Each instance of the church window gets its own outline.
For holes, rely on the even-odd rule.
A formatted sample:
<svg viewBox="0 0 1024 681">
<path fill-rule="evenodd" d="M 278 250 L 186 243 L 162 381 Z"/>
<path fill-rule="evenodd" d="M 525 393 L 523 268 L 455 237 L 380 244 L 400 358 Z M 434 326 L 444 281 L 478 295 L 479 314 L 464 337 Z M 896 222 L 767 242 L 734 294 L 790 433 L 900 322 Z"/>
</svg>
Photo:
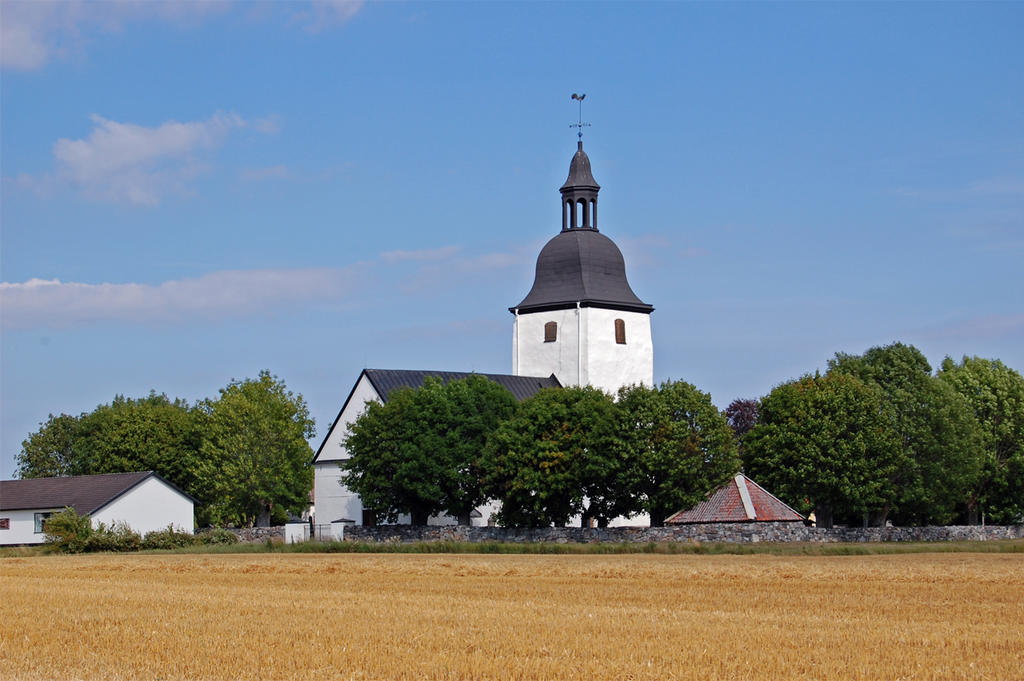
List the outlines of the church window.
<svg viewBox="0 0 1024 681">
<path fill-rule="evenodd" d="M 557 339 L 557 323 L 553 321 L 551 322 L 547 322 L 544 327 L 544 343 L 555 342 Z"/>
<path fill-rule="evenodd" d="M 623 319 L 615 319 L 614 321 L 615 337 L 616 344 L 626 344 L 625 324 Z"/>
</svg>

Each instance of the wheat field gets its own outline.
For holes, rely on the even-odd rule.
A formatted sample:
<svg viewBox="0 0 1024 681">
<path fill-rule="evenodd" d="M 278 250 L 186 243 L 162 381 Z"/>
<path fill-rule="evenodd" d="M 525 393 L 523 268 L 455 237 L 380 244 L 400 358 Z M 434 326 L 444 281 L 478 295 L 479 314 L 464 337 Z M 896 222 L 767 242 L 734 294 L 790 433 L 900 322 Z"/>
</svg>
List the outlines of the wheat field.
<svg viewBox="0 0 1024 681">
<path fill-rule="evenodd" d="M 0 678 L 7 679 L 875 679 L 1024 679 L 1024 555 L 961 553 L 830 557 L 635 555 L 357 555 L 353 554 L 105 555 L 0 559 Z"/>
</svg>

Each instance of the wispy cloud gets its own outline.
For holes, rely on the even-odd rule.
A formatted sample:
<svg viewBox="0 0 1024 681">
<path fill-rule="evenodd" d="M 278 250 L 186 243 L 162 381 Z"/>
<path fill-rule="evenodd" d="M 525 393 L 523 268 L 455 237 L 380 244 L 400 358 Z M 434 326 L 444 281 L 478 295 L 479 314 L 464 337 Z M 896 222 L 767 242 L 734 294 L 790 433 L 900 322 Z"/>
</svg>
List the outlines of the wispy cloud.
<svg viewBox="0 0 1024 681">
<path fill-rule="evenodd" d="M 122 32 L 129 24 L 150 20 L 169 22 L 184 27 L 195 25 L 230 9 L 230 3 L 219 0 L 191 0 L 187 2 L 153 2 L 142 0 L 107 0 L 103 2 L 91 2 L 87 0 L 34 0 L 30 1 L 6 1 L 2 3 L 2 20 L 0 24 L 0 66 L 9 70 L 28 71 L 40 69 L 54 59 L 61 59 L 80 52 L 97 36 Z"/>
<path fill-rule="evenodd" d="M 252 4 L 222 0 L 153 1 L 149 0 L 26 0 L 22 1 L 4 0 L 0 6 L 0 68 L 21 71 L 31 71 L 41 69 L 54 60 L 82 53 L 90 43 L 100 37 L 125 31 L 134 25 L 154 21 L 166 22 L 185 28 L 201 25 L 211 17 L 228 13 L 240 8 L 245 13 Z M 312 33 L 322 32 L 344 24 L 352 19 L 363 7 L 363 0 L 310 0 L 266 5 L 281 11 L 255 14 L 265 21 L 277 21 L 284 25 L 293 25 Z"/>
<path fill-rule="evenodd" d="M 465 286 L 466 272 L 487 271 L 522 264 L 523 257 L 515 253 L 490 253 L 474 256 L 462 256 L 460 246 L 450 245 L 432 249 L 388 251 L 370 259 L 335 268 L 266 269 L 216 271 L 198 277 L 178 279 L 155 284 L 137 283 L 88 283 L 34 278 L 24 282 L 0 282 L 0 324 L 4 329 L 61 328 L 101 322 L 175 323 L 206 319 L 237 318 L 271 314 L 301 306 L 324 303 L 359 303 L 355 292 L 371 284 L 378 296 L 387 297 L 391 292 Z"/>
<path fill-rule="evenodd" d="M 400 288 L 407 293 L 422 293 L 455 286 L 465 286 L 466 275 L 482 272 L 493 272 L 511 267 L 525 265 L 537 256 L 521 249 L 509 252 L 494 252 L 472 255 L 463 255 L 460 248 L 456 246 L 447 246 L 443 248 L 419 251 L 395 251 L 382 254 L 381 259 L 385 264 L 393 265 L 403 262 L 414 262 L 418 265 L 410 271 L 408 269 L 400 279 Z"/>
<path fill-rule="evenodd" d="M 434 261 L 448 259 L 455 255 L 460 250 L 459 246 L 450 245 L 432 249 L 408 250 L 396 250 L 384 252 L 380 254 L 380 259 L 386 263 L 391 264 L 408 261 Z"/>
<path fill-rule="evenodd" d="M 287 179 L 293 176 L 291 172 L 285 165 L 274 165 L 274 166 L 255 168 L 247 168 L 240 171 L 239 175 L 239 179 L 244 182 L 257 182 L 270 180 Z"/>
<path fill-rule="evenodd" d="M 83 139 L 58 139 L 52 149 L 56 167 L 54 173 L 42 176 L 18 175 L 19 186 L 45 193 L 69 184 L 88 198 L 142 205 L 156 205 L 168 194 L 188 194 L 191 190 L 188 183 L 207 169 L 206 154 L 222 145 L 226 137 L 233 131 L 247 128 L 259 132 L 270 132 L 277 129 L 278 123 L 270 119 L 248 121 L 235 114 L 218 113 L 205 120 L 188 122 L 168 121 L 154 127 L 113 121 L 96 114 L 91 116 L 94 126 L 88 137 Z"/>
<path fill-rule="evenodd" d="M 310 33 L 318 33 L 344 24 L 351 20 L 362 8 L 364 4 L 363 0 L 314 0 L 306 7 L 298 10 L 291 16 L 291 23 L 299 26 Z"/>
<path fill-rule="evenodd" d="M 0 321 L 5 329 L 34 328 L 59 328 L 95 322 L 118 321 L 141 323 L 170 323 L 197 319 L 235 318 L 264 314 L 306 303 L 342 300 L 352 293 L 358 280 L 358 265 L 347 268 L 274 269 L 217 271 L 200 277 L 168 281 L 156 285 L 136 283 L 108 283 L 94 284 L 35 279 L 20 283 L 0 282 Z"/>
<path fill-rule="evenodd" d="M 972 318 L 953 321 L 945 324 L 924 329 L 922 333 L 922 337 L 934 339 L 982 339 L 1019 337 L 1024 338 L 1024 313 L 1019 314 L 1000 314 L 980 316 Z"/>
<path fill-rule="evenodd" d="M 968 200 L 999 197 L 1024 197 L 1024 178 L 1012 176 L 1003 176 L 975 180 L 962 185 L 946 188 L 925 188 L 899 187 L 893 190 L 894 194 L 901 196 L 936 202 L 959 202 Z"/>
</svg>

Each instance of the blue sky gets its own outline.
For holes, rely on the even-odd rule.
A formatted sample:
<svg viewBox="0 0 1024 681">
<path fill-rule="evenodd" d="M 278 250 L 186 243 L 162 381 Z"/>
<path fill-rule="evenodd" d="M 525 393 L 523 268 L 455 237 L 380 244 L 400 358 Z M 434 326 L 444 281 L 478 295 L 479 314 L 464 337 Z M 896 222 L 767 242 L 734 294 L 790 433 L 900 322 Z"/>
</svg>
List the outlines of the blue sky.
<svg viewBox="0 0 1024 681">
<path fill-rule="evenodd" d="M 269 369 L 306 397 L 322 438 L 362 367 L 511 372 L 511 316 L 507 310 L 529 291 L 537 252 L 561 228 L 558 192 L 575 146 L 573 92 L 585 92 L 585 144 L 600 184 L 601 229 L 624 250 L 631 285 L 654 311 L 655 380 L 684 379 L 709 392 L 720 407 L 821 367 L 837 351 L 856 353 L 897 340 L 914 344 L 936 365 L 945 355 L 996 357 L 1020 371 L 1024 361 L 1024 3 L 763 3 L 35 2 L 2 1 L 0 101 L 0 250 L 0 477 L 11 477 L 21 441 L 52 413 L 82 413 L 121 394 L 138 397 L 152 390 L 192 400 L 214 395 L 229 381 Z"/>
</svg>

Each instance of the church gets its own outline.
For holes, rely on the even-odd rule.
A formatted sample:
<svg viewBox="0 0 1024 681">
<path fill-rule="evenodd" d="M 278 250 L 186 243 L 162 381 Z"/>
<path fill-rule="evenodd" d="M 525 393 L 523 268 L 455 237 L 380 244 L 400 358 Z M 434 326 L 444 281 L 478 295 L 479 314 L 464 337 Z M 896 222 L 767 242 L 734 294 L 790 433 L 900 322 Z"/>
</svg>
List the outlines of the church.
<svg viewBox="0 0 1024 681">
<path fill-rule="evenodd" d="M 622 386 L 637 384 L 653 385 L 653 349 L 650 316 L 654 308 L 640 300 L 628 283 L 623 255 L 612 240 L 598 231 L 598 197 L 599 189 L 581 138 L 570 163 L 568 178 L 561 187 L 561 230 L 540 250 L 533 286 L 522 301 L 509 309 L 513 316 L 512 374 L 482 374 L 507 388 L 519 400 L 527 399 L 542 388 L 589 385 L 614 394 Z M 314 500 L 316 524 L 351 522 L 371 525 L 375 518 L 364 510 L 358 496 L 344 487 L 338 462 L 346 458 L 344 443 L 349 428 L 372 399 L 385 404 L 392 389 L 421 387 L 426 376 L 438 376 L 445 382 L 469 376 L 467 372 L 364 369 L 359 376 L 314 457 Z M 470 521 L 474 525 L 487 525 L 496 508 L 491 504 L 477 509 Z M 429 524 L 455 524 L 455 519 L 444 516 L 429 519 Z M 645 518 L 636 518 L 627 524 L 647 524 Z"/>
</svg>

